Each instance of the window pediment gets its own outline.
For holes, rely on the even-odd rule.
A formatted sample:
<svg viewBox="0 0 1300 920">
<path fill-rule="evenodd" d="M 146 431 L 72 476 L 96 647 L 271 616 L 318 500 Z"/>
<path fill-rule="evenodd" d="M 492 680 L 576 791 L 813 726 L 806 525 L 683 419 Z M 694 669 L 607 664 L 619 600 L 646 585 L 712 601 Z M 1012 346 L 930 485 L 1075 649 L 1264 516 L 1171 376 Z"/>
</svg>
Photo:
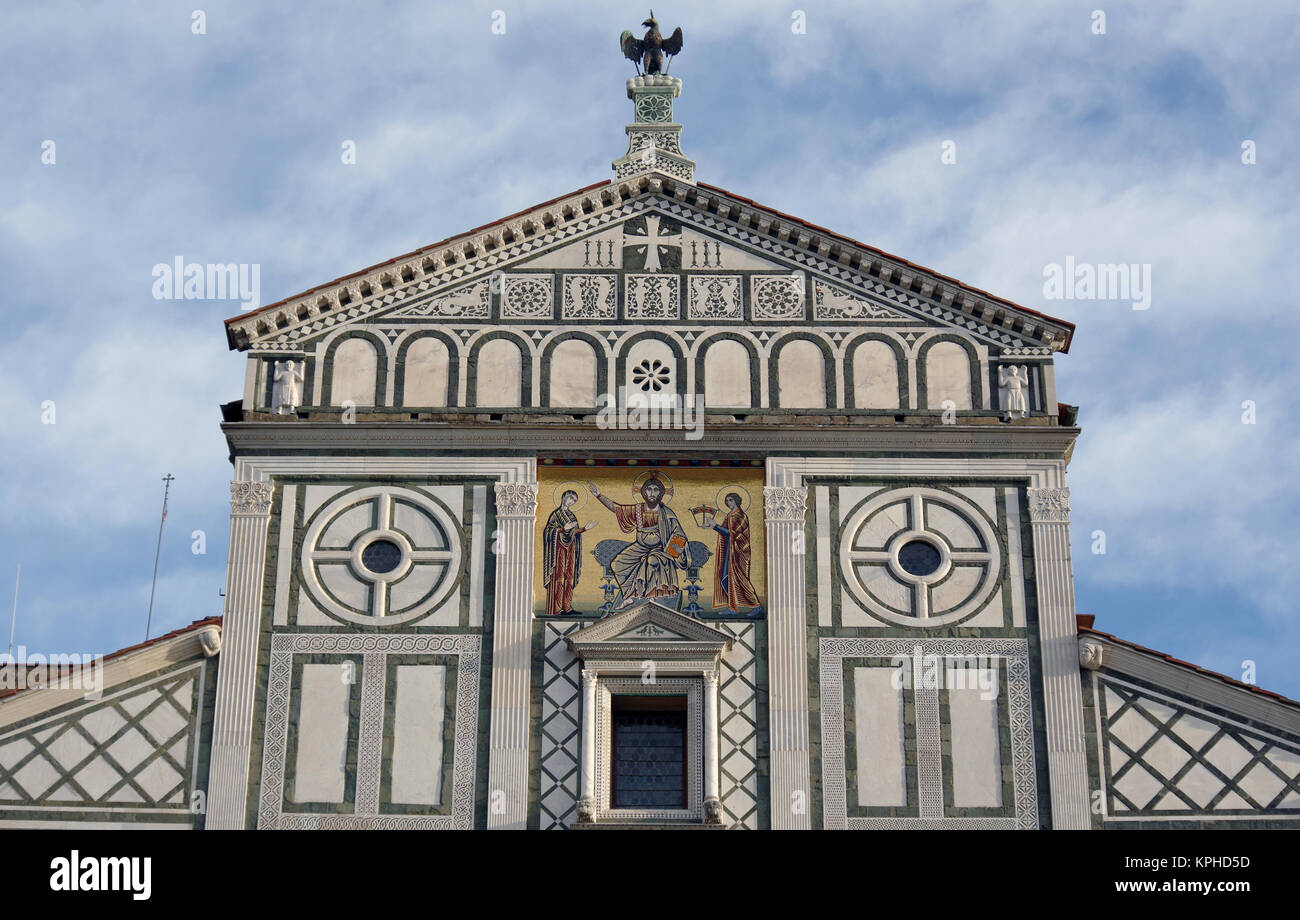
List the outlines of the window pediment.
<svg viewBox="0 0 1300 920">
<path fill-rule="evenodd" d="M 570 648 L 576 656 L 585 661 L 598 659 L 603 662 L 627 660 L 638 664 L 648 658 L 714 661 L 732 646 L 732 638 L 726 634 L 653 602 L 645 602 L 622 612 L 607 617 L 570 635 L 567 641 Z"/>
</svg>

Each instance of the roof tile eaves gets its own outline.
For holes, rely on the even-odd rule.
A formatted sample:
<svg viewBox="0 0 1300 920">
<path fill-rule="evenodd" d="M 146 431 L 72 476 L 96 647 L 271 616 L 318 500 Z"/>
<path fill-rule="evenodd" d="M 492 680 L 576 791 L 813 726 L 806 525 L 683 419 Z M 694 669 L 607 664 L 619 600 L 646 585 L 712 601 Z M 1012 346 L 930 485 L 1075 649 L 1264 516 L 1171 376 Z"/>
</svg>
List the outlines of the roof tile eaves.
<svg viewBox="0 0 1300 920">
<path fill-rule="evenodd" d="M 1245 690 L 1294 708 L 1300 708 L 1300 701 L 1294 700 L 1280 694 L 1208 669 L 1136 643 L 1096 629 L 1080 625 L 1077 631 L 1079 635 L 1094 635 L 1121 645 L 1134 651 L 1154 657 L 1172 665 L 1221 681 L 1239 689 Z"/>
<path fill-rule="evenodd" d="M 1022 313 L 1050 322 L 1068 330 L 1061 352 L 1068 353 L 1076 327 L 1074 323 L 1019 304 L 968 284 L 924 266 L 792 215 L 782 212 L 751 199 L 707 183 L 697 182 L 696 187 L 724 195 L 735 201 L 797 224 L 817 233 L 882 257 L 955 286 L 968 293 L 1004 305 Z M 231 326 L 252 317 L 401 261 L 475 235 L 561 201 L 612 184 L 613 180 L 606 179 L 523 209 L 491 222 L 336 278 L 275 302 L 224 320 L 228 332 L 229 346 L 233 351 L 237 347 L 229 332 Z"/>
<path fill-rule="evenodd" d="M 972 286 L 957 279 L 873 246 L 843 235 L 829 229 L 767 206 L 719 187 L 702 182 L 696 182 L 697 187 L 723 194 L 734 200 L 792 222 L 845 243 L 870 252 L 952 284 L 968 292 L 997 302 L 1069 329 L 1069 334 L 1061 351 L 1067 354 L 1076 327 L 1074 323 L 1019 304 L 1002 297 Z"/>
<path fill-rule="evenodd" d="M 411 258 L 427 251 L 451 244 L 461 239 L 475 235 L 566 199 L 612 184 L 612 180 L 606 179 L 526 208 L 488 223 L 429 244 L 371 265 L 271 303 L 224 320 L 226 327 L 288 303 L 308 296 L 349 280 L 362 276 L 391 264 Z"/>
<path fill-rule="evenodd" d="M 105 663 L 127 655 L 198 630 L 210 625 L 220 625 L 223 619 L 219 614 L 210 617 L 195 621 L 188 625 L 140 643 L 117 650 L 102 656 Z M 0 700 L 6 699 L 31 688 L 21 688 L 8 690 L 0 693 Z"/>
</svg>

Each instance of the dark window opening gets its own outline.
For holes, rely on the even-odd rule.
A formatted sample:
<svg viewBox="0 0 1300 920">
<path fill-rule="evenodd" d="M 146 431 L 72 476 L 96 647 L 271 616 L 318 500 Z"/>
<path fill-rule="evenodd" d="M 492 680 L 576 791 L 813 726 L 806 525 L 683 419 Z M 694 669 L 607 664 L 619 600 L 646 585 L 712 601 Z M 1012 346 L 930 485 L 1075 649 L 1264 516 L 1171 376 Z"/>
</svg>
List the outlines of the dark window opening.
<svg viewBox="0 0 1300 920">
<path fill-rule="evenodd" d="M 611 716 L 612 734 L 611 807 L 619 808 L 686 809 L 686 698 L 682 696 L 662 696 L 644 697 L 615 695 L 613 699 Z"/>
<path fill-rule="evenodd" d="M 362 564 L 368 570 L 377 574 L 385 574 L 396 569 L 401 559 L 402 551 L 396 544 L 388 540 L 380 539 L 369 544 L 362 552 L 361 558 Z"/>
<path fill-rule="evenodd" d="M 938 570 L 941 564 L 942 557 L 938 549 L 928 542 L 921 540 L 911 540 L 899 549 L 899 564 L 904 571 L 914 576 L 921 577 L 929 576 Z"/>
</svg>

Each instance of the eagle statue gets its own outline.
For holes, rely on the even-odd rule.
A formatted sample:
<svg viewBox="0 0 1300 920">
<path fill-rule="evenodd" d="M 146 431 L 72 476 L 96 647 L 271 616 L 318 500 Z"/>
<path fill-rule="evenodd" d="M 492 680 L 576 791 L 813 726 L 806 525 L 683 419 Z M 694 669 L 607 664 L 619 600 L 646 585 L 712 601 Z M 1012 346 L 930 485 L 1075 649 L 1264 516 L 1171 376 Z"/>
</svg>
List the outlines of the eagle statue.
<svg viewBox="0 0 1300 920">
<path fill-rule="evenodd" d="M 642 23 L 648 30 L 642 40 L 636 39 L 631 31 L 624 31 L 620 37 L 620 46 L 623 54 L 637 65 L 638 73 L 653 74 L 666 73 L 665 58 L 670 59 L 681 51 L 683 44 L 683 34 L 680 27 L 676 28 L 670 37 L 666 39 L 660 33 L 658 24 L 651 9 L 650 17 Z"/>
</svg>

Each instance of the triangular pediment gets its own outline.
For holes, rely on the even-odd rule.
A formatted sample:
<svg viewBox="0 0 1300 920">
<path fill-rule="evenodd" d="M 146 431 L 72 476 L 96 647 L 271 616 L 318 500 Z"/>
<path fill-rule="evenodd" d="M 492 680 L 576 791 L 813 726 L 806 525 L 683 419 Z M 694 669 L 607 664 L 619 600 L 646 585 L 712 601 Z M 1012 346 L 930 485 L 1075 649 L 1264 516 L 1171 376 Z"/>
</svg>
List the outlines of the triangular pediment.
<svg viewBox="0 0 1300 920">
<path fill-rule="evenodd" d="M 684 272 L 787 271 L 791 268 L 749 247 L 736 245 L 718 232 L 703 232 L 686 219 L 656 209 L 629 216 L 607 227 L 557 246 L 518 263 L 518 269 L 615 270 L 654 273 Z"/>
<path fill-rule="evenodd" d="M 831 324 L 849 326 L 907 324 L 952 329 L 999 347 L 1060 349 L 1067 345 L 1073 327 L 798 220 L 703 186 L 696 188 L 642 177 L 643 187 L 597 187 L 447 241 L 227 322 L 232 345 L 287 350 L 299 348 L 348 324 L 443 320 L 483 323 L 524 319 L 546 322 L 637 322 L 651 317 L 638 311 L 634 302 L 651 290 L 655 299 L 677 298 L 682 321 Z"/>
<path fill-rule="evenodd" d="M 616 637 L 616 641 L 689 641 L 686 636 L 653 622 L 646 622 L 627 630 Z"/>
<path fill-rule="evenodd" d="M 581 657 L 611 657 L 634 656 L 650 646 L 667 646 L 679 648 L 683 653 L 717 655 L 730 646 L 733 637 L 678 612 L 651 601 L 646 601 L 611 615 L 570 635 L 568 641 L 570 648 Z"/>
</svg>

